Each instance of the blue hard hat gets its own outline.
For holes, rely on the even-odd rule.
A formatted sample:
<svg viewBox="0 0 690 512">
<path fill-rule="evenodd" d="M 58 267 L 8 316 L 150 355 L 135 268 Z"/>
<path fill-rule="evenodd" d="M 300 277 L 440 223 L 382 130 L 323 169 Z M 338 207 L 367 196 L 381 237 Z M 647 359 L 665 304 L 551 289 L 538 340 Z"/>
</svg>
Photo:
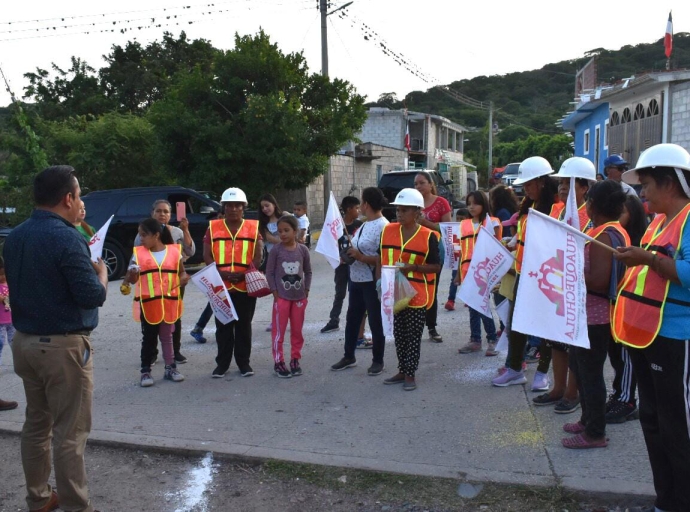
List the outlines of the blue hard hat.
<svg viewBox="0 0 690 512">
<path fill-rule="evenodd" d="M 627 166 L 628 162 L 619 155 L 615 154 L 608 157 L 604 160 L 604 168 L 609 167 L 620 167 Z"/>
</svg>

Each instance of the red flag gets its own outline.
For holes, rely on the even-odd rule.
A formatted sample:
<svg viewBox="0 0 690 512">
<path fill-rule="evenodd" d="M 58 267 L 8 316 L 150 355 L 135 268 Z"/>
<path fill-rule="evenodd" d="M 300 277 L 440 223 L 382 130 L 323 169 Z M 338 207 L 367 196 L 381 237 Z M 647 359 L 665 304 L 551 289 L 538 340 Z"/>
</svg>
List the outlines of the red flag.
<svg viewBox="0 0 690 512">
<path fill-rule="evenodd" d="M 406 131 L 404 141 L 404 146 L 408 152 L 411 148 L 410 142 L 409 127 L 409 123 L 407 123 L 406 127 Z"/>
<path fill-rule="evenodd" d="M 673 40 L 673 31 L 672 16 L 670 11 L 667 23 L 666 32 L 664 38 L 664 42 L 665 54 L 667 58 L 670 58 L 672 51 L 673 43 L 672 38 Z"/>
</svg>

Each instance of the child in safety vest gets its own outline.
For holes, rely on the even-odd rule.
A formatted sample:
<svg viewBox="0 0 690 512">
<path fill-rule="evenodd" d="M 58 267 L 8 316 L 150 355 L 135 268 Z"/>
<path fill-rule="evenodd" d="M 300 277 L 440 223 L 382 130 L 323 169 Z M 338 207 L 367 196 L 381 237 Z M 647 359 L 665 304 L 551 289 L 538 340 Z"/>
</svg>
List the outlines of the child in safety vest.
<svg viewBox="0 0 690 512">
<path fill-rule="evenodd" d="M 154 384 L 151 374 L 151 368 L 159 337 L 160 338 L 165 366 L 164 378 L 176 382 L 184 381 L 184 376 L 178 372 L 174 358 L 172 339 L 176 321 L 182 316 L 183 304 L 180 294 L 180 286 L 186 285 L 189 279 L 182 263 L 182 247 L 178 244 L 174 244 L 169 230 L 153 218 L 148 218 L 140 222 L 138 230 L 142 245 L 135 247 L 130 267 L 124 279 L 124 283 L 136 283 L 133 310 L 134 319 L 141 322 L 142 338 L 141 361 L 141 387 L 148 387 Z"/>
<path fill-rule="evenodd" d="M 304 342 L 302 331 L 312 276 L 309 249 L 297 241 L 299 227 L 297 219 L 291 216 L 283 216 L 278 221 L 278 235 L 281 241 L 273 247 L 269 254 L 266 270 L 267 281 L 274 297 L 272 320 L 272 350 L 274 361 L 274 370 L 277 377 L 286 378 L 302 375 L 302 370 L 300 364 L 301 352 Z M 290 325 L 290 336 L 291 350 L 290 369 L 286 368 L 283 353 L 283 342 L 289 319 Z"/>
<path fill-rule="evenodd" d="M 478 235 L 480 227 L 484 227 L 492 233 L 497 239 L 501 240 L 502 227 L 499 220 L 489 215 L 489 202 L 484 192 L 474 191 L 467 196 L 467 205 L 472 219 L 462 221 L 460 226 L 461 248 L 460 267 L 455 282 L 459 285 L 466 277 L 474 249 L 474 245 Z M 469 343 L 459 349 L 459 353 L 463 354 L 476 352 L 482 350 L 481 329 L 482 323 L 486 332 L 488 345 L 485 356 L 495 356 L 499 353 L 495 349 L 497 341 L 496 325 L 493 318 L 484 315 L 469 306 L 471 335 Z"/>
<path fill-rule="evenodd" d="M 444 307 L 448 311 L 454 311 L 455 307 L 455 299 L 457 292 L 458 285 L 455 283 L 458 269 L 454 269 L 452 272 L 448 299 Z M 463 221 L 471 218 L 469 211 L 465 208 L 461 208 L 456 211 L 455 221 L 459 223 Z M 459 261 L 458 266 L 459 268 Z"/>
</svg>

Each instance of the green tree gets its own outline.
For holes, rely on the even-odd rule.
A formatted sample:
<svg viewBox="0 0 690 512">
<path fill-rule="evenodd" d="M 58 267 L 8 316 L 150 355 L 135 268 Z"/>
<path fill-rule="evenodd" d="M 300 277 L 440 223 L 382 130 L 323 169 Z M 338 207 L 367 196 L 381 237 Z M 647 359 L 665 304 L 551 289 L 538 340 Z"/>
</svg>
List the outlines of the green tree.
<svg viewBox="0 0 690 512">
<path fill-rule="evenodd" d="M 348 82 L 330 79 L 309 73 L 302 53 L 283 54 L 263 31 L 254 36 L 235 37 L 235 49 L 216 54 L 210 71 L 199 66 L 189 73 L 178 73 L 175 84 L 164 98 L 153 105 L 148 116 L 155 128 L 160 143 L 158 155 L 160 166 L 196 187 L 220 190 L 235 184 L 244 188 L 250 196 L 282 188 L 294 189 L 308 184 L 325 171 L 329 157 L 354 136 L 364 123 L 366 116 L 363 99 Z"/>
</svg>

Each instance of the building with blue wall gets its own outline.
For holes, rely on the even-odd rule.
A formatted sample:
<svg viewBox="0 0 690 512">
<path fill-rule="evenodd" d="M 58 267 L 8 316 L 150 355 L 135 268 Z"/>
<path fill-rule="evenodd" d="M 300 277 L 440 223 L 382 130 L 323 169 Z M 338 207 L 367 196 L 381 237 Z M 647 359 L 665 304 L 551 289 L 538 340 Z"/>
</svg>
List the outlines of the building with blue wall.
<svg viewBox="0 0 690 512">
<path fill-rule="evenodd" d="M 597 171 L 603 174 L 603 162 L 607 158 L 609 149 L 608 145 L 609 137 L 609 101 L 598 99 L 593 99 L 578 104 L 575 110 L 563 119 L 562 126 L 564 130 L 573 134 L 574 140 L 574 156 L 587 158 L 592 161 Z"/>
</svg>

